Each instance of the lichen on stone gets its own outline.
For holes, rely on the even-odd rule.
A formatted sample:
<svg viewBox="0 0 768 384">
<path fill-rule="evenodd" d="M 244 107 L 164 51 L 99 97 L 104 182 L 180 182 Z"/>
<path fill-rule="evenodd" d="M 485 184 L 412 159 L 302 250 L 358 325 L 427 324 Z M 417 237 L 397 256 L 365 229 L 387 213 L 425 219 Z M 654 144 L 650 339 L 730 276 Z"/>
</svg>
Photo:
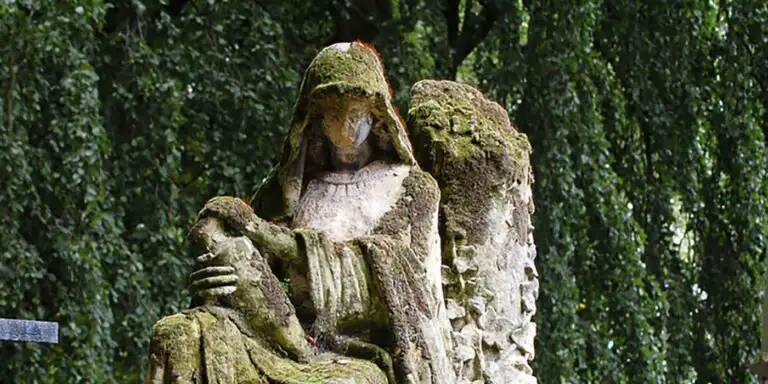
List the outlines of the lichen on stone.
<svg viewBox="0 0 768 384">
<path fill-rule="evenodd" d="M 360 42 L 333 45 L 325 48 L 314 58 L 304 75 L 294 109 L 291 125 L 283 147 L 280 164 L 267 181 L 266 187 L 260 191 L 254 199 L 257 206 L 257 213 L 262 215 L 261 208 L 270 212 L 268 216 L 285 218 L 291 215 L 296 205 L 303 186 L 307 152 L 307 142 L 313 138 L 312 123 L 326 112 L 333 113 L 346 103 L 338 103 L 340 99 L 366 104 L 370 110 L 382 123 L 382 134 L 378 136 L 389 145 L 394 157 L 406 164 L 414 164 L 415 160 L 406 133 L 405 126 L 392 101 L 392 92 L 386 79 L 383 65 L 374 48 Z M 277 206 L 269 206 L 259 203 L 262 198 L 274 200 L 274 196 L 268 196 L 276 189 L 281 198 Z"/>
<path fill-rule="evenodd" d="M 220 196 L 209 199 L 203 209 L 198 215 L 198 219 L 209 216 L 218 218 L 224 220 L 238 230 L 242 230 L 251 219 L 253 214 L 253 210 L 250 205 L 240 198 L 228 196 Z"/>
<path fill-rule="evenodd" d="M 409 124 L 420 165 L 435 177 L 441 190 L 439 225 L 442 244 L 442 278 L 447 316 L 451 322 L 454 347 L 452 361 L 460 383 L 489 382 L 536 383 L 530 365 L 533 354 L 535 299 L 538 293 L 538 282 L 533 261 L 535 254 L 531 233 L 530 218 L 533 209 L 530 186 L 533 181 L 529 159 L 530 146 L 524 134 L 518 132 L 512 126 L 505 110 L 470 86 L 448 81 L 422 81 L 412 87 L 412 103 L 409 113 Z"/>
<path fill-rule="evenodd" d="M 280 384 L 314 384 L 329 383 L 372 384 L 387 384 L 387 377 L 376 365 L 368 361 L 327 353 L 322 354 L 309 363 L 301 364 L 276 353 L 256 335 L 244 337 L 232 311 L 226 308 L 208 308 L 195 309 L 163 318 L 156 324 L 150 350 L 150 357 L 154 362 L 151 366 L 155 371 L 148 373 L 146 382 L 153 384 L 172 382 L 186 383 L 225 384 L 261 383 Z"/>
<path fill-rule="evenodd" d="M 441 223 L 445 232 L 458 240 L 469 237 L 475 240 L 486 235 L 477 223 L 488 209 L 488 203 L 492 194 L 496 193 L 501 180 L 528 180 L 531 176 L 529 157 L 531 147 L 525 135 L 517 131 L 512 125 L 505 110 L 471 86 L 449 81 L 423 80 L 412 86 L 412 100 L 409 112 L 409 126 L 417 151 L 417 158 L 421 166 L 438 180 L 442 194 L 441 210 L 448 221 Z M 463 196 L 474 196 L 470 202 Z"/>
<path fill-rule="evenodd" d="M 495 152 L 508 151 L 512 159 L 526 161 L 531 148 L 524 134 L 517 131 L 511 124 L 506 111 L 498 104 L 490 100 L 479 91 L 469 85 L 446 81 L 422 80 L 412 87 L 412 100 L 408 115 L 411 132 L 417 135 L 428 133 L 433 135 L 434 139 L 455 142 L 446 144 L 446 148 L 454 158 L 463 158 L 478 150 Z"/>
</svg>

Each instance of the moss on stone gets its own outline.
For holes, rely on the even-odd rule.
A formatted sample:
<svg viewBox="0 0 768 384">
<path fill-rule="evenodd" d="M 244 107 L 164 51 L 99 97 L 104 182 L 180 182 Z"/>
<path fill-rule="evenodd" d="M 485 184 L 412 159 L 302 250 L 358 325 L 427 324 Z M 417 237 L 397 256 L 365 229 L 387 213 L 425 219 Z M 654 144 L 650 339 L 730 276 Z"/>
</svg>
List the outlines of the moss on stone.
<svg viewBox="0 0 768 384">
<path fill-rule="evenodd" d="M 509 120 L 507 113 L 501 106 L 485 97 L 480 91 L 468 85 L 449 81 L 424 80 L 417 83 L 412 87 L 412 100 L 408 115 L 412 133 L 419 135 L 426 133 L 430 135 L 433 141 L 443 141 L 444 149 L 456 159 L 465 158 L 478 151 L 493 152 L 508 151 L 511 159 L 527 162 L 527 156 L 530 151 L 530 146 L 525 135 L 514 129 Z"/>
<path fill-rule="evenodd" d="M 218 218 L 223 220 L 238 230 L 242 230 L 252 219 L 254 213 L 249 204 L 240 198 L 228 196 L 220 196 L 209 199 L 200 213 L 198 219 L 209 216 Z"/>
<path fill-rule="evenodd" d="M 294 107 L 292 123 L 282 149 L 282 156 L 278 167 L 255 197 L 256 209 L 262 217 L 289 221 L 301 193 L 308 142 L 315 137 L 308 131 L 314 120 L 326 113 L 333 113 L 353 99 L 359 104 L 367 105 L 372 113 L 382 121 L 387 134 L 380 136 L 391 146 L 386 149 L 406 164 L 414 164 L 415 160 L 405 130 L 405 126 L 392 101 L 392 93 L 386 78 L 382 62 L 373 48 L 360 42 L 335 44 L 324 49 L 313 59 L 304 76 L 297 101 Z M 272 193 L 276 186 L 278 190 L 279 204 L 262 204 L 261 198 L 277 202 Z"/>
<path fill-rule="evenodd" d="M 155 377 L 149 376 L 146 382 L 154 384 L 167 383 L 169 378 L 176 382 L 231 384 L 255 383 L 286 384 L 316 384 L 337 382 L 352 382 L 356 384 L 387 384 L 387 376 L 374 364 L 367 361 L 331 354 L 322 354 L 306 365 L 296 362 L 271 350 L 264 341 L 253 335 L 246 335 L 230 316 L 231 310 L 223 308 L 218 311 L 209 311 L 211 307 L 196 309 L 163 318 L 155 325 L 150 354 L 150 374 L 160 372 Z"/>
<path fill-rule="evenodd" d="M 346 51 L 334 46 L 326 48 L 319 53 L 311 63 L 307 72 L 307 77 L 314 79 L 315 84 L 311 84 L 313 93 L 330 87 L 337 88 L 344 94 L 355 94 L 366 95 L 380 94 L 384 96 L 389 95 L 389 87 L 383 74 L 384 70 L 380 60 L 373 49 L 363 44 L 355 42 L 350 44 Z"/>
<path fill-rule="evenodd" d="M 419 245 L 424 245 L 428 235 L 430 219 L 439 206 L 440 196 L 440 190 L 437 182 L 433 176 L 421 169 L 414 167 L 410 170 L 410 175 L 403 180 L 403 194 L 395 205 L 379 222 L 374 232 L 380 234 L 388 235 L 396 238 L 407 236 L 411 238 L 411 245 L 415 246 L 417 252 L 423 252 L 423 249 L 418 249 Z"/>
<path fill-rule="evenodd" d="M 149 358 L 150 367 L 148 377 L 154 376 L 159 368 L 160 377 L 166 376 L 165 371 L 172 372 L 176 376 L 183 379 L 191 380 L 199 375 L 200 365 L 200 357 L 199 342 L 201 333 L 199 324 L 193 319 L 184 314 L 177 314 L 161 318 L 153 327 L 153 336 L 151 342 Z M 156 383 L 148 380 L 147 382 Z"/>
<path fill-rule="evenodd" d="M 298 160 L 305 131 L 311 119 L 340 107 L 343 103 L 333 102 L 340 98 L 366 100 L 373 112 L 390 120 L 394 120 L 390 114 L 394 112 L 391 105 L 391 95 L 382 64 L 375 50 L 363 44 L 355 42 L 350 44 L 346 50 L 338 45 L 326 47 L 312 61 L 305 74 L 301 87 L 300 94 L 294 109 L 294 116 L 286 143 L 283 150 L 284 157 L 281 161 L 280 180 L 284 190 L 289 187 L 291 167 L 287 166 Z M 391 132 L 397 134 L 395 121 L 390 121 L 387 125 Z"/>
<path fill-rule="evenodd" d="M 393 354 L 398 370 L 398 377 L 404 377 L 409 369 L 418 371 L 424 367 L 417 366 L 431 359 L 424 334 L 415 326 L 420 323 L 419 316 L 432 317 L 423 281 L 418 278 L 415 269 L 423 265 L 429 253 L 429 246 L 434 229 L 433 218 L 439 206 L 440 192 L 437 182 L 431 175 L 417 167 L 413 167 L 403 182 L 403 192 L 395 205 L 380 221 L 374 232 L 380 235 L 360 240 L 362 248 L 367 256 L 373 272 L 375 288 L 381 292 L 384 298 L 389 319 L 393 324 L 393 335 L 399 352 Z M 413 354 L 421 356 L 425 361 L 411 360 Z"/>
<path fill-rule="evenodd" d="M 511 124 L 505 110 L 471 86 L 454 82 L 425 80 L 414 85 L 412 89 L 412 103 L 409 112 L 409 126 L 415 142 L 417 157 L 420 164 L 437 179 L 441 189 L 441 233 L 444 242 L 476 243 L 488 235 L 484 230 L 484 215 L 488 211 L 491 197 L 512 181 L 521 182 L 531 177 L 529 158 L 530 145 L 525 135 L 517 131 Z"/>
</svg>

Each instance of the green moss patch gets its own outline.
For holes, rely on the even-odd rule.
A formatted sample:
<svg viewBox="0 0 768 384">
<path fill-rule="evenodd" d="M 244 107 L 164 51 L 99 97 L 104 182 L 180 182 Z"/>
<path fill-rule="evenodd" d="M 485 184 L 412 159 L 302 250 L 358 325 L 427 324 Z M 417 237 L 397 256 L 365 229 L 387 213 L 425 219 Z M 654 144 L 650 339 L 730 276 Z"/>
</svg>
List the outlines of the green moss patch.
<svg viewBox="0 0 768 384">
<path fill-rule="evenodd" d="M 531 177 L 529 157 L 531 149 L 527 137 L 512 126 L 505 110 L 471 86 L 449 81 L 424 80 L 415 84 L 412 89 L 412 102 L 409 112 L 409 126 L 416 148 L 417 161 L 436 178 L 441 188 L 441 233 L 444 241 L 454 240 L 462 242 L 475 243 L 486 237 L 483 220 L 490 208 L 491 197 L 502 187 L 513 182 L 521 182 Z"/>
</svg>

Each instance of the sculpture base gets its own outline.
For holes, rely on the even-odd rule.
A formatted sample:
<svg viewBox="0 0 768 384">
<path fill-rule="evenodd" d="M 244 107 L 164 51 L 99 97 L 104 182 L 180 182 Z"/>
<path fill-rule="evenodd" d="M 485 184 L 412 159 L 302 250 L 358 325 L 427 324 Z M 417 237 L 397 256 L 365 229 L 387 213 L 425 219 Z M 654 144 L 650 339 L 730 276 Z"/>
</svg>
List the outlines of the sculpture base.
<svg viewBox="0 0 768 384">
<path fill-rule="evenodd" d="M 269 347 L 266 343 L 237 324 L 237 320 L 212 313 L 203 309 L 196 309 L 166 317 L 156 323 L 150 347 L 149 366 L 145 383 L 150 384 L 189 383 L 217 383 L 221 384 L 254 383 L 305 384 L 316 383 L 349 384 L 387 384 L 387 377 L 374 363 L 328 353 L 317 356 L 311 362 L 304 364 L 296 362 Z"/>
</svg>

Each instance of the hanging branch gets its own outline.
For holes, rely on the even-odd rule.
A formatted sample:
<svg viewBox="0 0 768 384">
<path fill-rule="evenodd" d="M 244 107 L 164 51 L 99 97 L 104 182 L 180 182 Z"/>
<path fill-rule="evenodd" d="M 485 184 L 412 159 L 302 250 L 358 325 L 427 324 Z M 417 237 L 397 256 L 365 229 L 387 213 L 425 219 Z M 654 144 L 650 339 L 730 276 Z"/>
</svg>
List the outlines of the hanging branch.
<svg viewBox="0 0 768 384">
<path fill-rule="evenodd" d="M 393 15 L 391 0 L 355 0 L 347 7 L 333 2 L 329 2 L 329 12 L 333 21 L 334 27 L 334 33 L 326 43 L 328 45 L 338 42 L 349 41 L 360 39 L 370 42 L 374 41 L 381 31 L 381 27 L 392 19 Z"/>
<path fill-rule="evenodd" d="M 102 30 L 102 34 L 107 35 L 121 29 L 135 18 L 141 17 L 144 12 L 138 12 L 134 5 L 127 7 L 113 7 L 108 10 L 105 19 L 106 21 Z M 152 20 L 164 12 L 173 17 L 179 16 L 189 1 L 190 0 L 170 0 L 166 6 L 154 8 L 150 14 L 145 18 Z"/>
<path fill-rule="evenodd" d="M 478 0 L 482 8 L 479 15 L 472 11 L 474 0 L 466 0 L 463 12 L 463 22 L 459 30 L 460 19 L 459 14 L 460 0 L 448 0 L 443 11 L 447 24 L 448 41 L 450 53 L 450 62 L 447 75 L 451 80 L 455 78 L 459 66 L 469 55 L 488 35 L 495 24 L 502 16 L 504 11 L 499 6 L 495 0 Z"/>
<path fill-rule="evenodd" d="M 459 30 L 459 25 L 460 21 L 459 16 L 459 0 L 447 0 L 445 8 L 443 9 L 443 13 L 446 19 L 447 25 L 448 42 L 450 47 L 454 47 L 458 38 Z"/>
</svg>

